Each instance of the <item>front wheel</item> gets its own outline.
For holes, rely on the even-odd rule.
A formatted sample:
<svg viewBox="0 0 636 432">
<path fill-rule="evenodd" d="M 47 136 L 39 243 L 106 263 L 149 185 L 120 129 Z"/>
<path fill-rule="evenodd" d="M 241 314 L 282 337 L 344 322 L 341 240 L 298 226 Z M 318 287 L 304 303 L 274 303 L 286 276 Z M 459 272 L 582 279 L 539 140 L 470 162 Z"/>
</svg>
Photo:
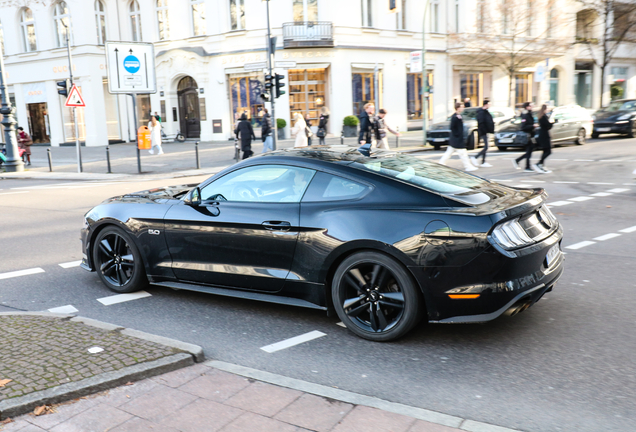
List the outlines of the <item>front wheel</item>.
<svg viewBox="0 0 636 432">
<path fill-rule="evenodd" d="M 412 329 L 421 318 L 421 300 L 415 283 L 405 268 L 397 261 L 385 255 L 375 252 L 358 252 L 345 259 L 337 268 L 332 283 L 332 300 L 338 316 L 350 331 L 363 338 L 374 341 L 381 342 L 394 340 L 402 336 Z"/>
<path fill-rule="evenodd" d="M 148 283 L 140 252 L 127 233 L 117 226 L 110 226 L 100 232 L 94 242 L 93 247 L 93 256 L 97 273 L 104 284 L 113 291 L 120 293 L 127 293 L 137 291 L 146 287 Z"/>
<path fill-rule="evenodd" d="M 575 142 L 577 145 L 581 145 L 585 144 L 586 140 L 586 133 L 585 129 L 581 128 L 578 132 L 577 134 L 577 138 L 575 141 Z"/>
<path fill-rule="evenodd" d="M 594 132 L 591 135 L 592 138 L 594 139 L 598 139 L 600 135 L 598 133 Z"/>
</svg>

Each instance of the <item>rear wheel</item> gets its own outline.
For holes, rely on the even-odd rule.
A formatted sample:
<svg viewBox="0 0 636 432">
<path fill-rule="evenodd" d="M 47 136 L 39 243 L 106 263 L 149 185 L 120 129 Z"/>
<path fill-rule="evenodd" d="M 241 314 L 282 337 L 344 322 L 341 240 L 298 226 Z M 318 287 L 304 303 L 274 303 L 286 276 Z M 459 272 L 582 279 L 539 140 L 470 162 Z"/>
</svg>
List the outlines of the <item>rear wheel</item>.
<svg viewBox="0 0 636 432">
<path fill-rule="evenodd" d="M 576 138 L 575 142 L 577 145 L 582 145 L 586 143 L 586 132 L 584 128 L 582 128 L 578 131 L 577 136 L 577 140 Z"/>
<path fill-rule="evenodd" d="M 146 287 L 148 283 L 141 257 L 138 249 L 127 233 L 118 227 L 112 226 L 106 228 L 100 232 L 94 242 L 93 249 L 93 254 L 96 270 L 103 283 L 111 290 L 120 293 L 127 293 L 137 291 Z"/>
<path fill-rule="evenodd" d="M 400 263 L 385 255 L 375 252 L 359 252 L 345 259 L 336 270 L 332 283 L 332 300 L 338 316 L 350 331 L 363 338 L 374 341 L 390 341 L 401 337 L 414 327 L 420 319 L 421 301 L 416 285 L 407 271 Z"/>
<path fill-rule="evenodd" d="M 507 151 L 508 149 L 508 147 L 498 147 L 498 150 L 501 151 Z"/>
<path fill-rule="evenodd" d="M 631 125 L 631 128 L 629 134 L 628 132 L 628 137 L 631 138 L 636 138 L 636 121 L 633 121 Z"/>
</svg>

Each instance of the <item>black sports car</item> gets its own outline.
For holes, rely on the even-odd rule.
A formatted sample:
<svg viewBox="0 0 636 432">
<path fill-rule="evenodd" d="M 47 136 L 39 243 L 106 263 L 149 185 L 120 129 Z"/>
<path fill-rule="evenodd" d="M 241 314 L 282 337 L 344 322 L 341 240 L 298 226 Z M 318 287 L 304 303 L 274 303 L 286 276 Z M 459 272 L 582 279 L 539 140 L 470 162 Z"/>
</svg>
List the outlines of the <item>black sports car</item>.
<svg viewBox="0 0 636 432">
<path fill-rule="evenodd" d="M 545 205 L 546 193 L 541 189 L 519 189 L 505 186 L 432 162 L 389 151 L 375 151 L 365 156 L 355 149 L 344 145 L 275 151 L 251 158 L 228 168 L 200 184 L 149 190 L 108 199 L 87 213 L 81 235 L 84 256 L 82 267 L 97 272 L 104 284 L 117 293 L 142 289 L 149 283 L 161 286 L 335 311 L 350 331 L 369 340 L 386 341 L 402 336 L 423 318 L 430 322 L 453 323 L 482 322 L 526 309 L 552 288 L 562 273 L 561 226 Z"/>
<path fill-rule="evenodd" d="M 606 107 L 602 108 L 595 112 L 593 116 L 594 122 L 594 126 L 592 134 L 592 138 L 597 138 L 602 134 L 625 134 L 631 138 L 636 138 L 636 100 L 632 99 L 628 100 L 614 100 Z"/>
</svg>

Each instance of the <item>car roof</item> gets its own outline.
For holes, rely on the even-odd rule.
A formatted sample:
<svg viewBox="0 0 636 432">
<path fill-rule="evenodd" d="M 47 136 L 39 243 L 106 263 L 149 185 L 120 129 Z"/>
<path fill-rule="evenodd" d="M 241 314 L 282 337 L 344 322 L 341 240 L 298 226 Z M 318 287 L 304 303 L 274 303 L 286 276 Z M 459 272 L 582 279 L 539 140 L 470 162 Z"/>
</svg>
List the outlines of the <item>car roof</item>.
<svg viewBox="0 0 636 432">
<path fill-rule="evenodd" d="M 362 158 L 378 158 L 395 156 L 398 152 L 376 149 L 371 149 L 370 156 L 365 156 L 355 147 L 344 145 L 326 145 L 324 146 L 315 146 L 295 148 L 290 148 L 277 150 L 259 155 L 258 157 L 270 158 L 277 157 L 291 157 L 308 159 L 318 161 L 336 163 L 348 163 L 358 161 Z"/>
</svg>

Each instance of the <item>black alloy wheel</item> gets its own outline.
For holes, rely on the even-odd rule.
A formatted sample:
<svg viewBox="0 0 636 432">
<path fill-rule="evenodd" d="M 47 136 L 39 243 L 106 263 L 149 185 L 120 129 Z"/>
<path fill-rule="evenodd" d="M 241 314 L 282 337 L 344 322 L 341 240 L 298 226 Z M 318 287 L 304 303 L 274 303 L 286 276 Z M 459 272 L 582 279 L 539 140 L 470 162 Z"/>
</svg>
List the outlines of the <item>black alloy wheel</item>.
<svg viewBox="0 0 636 432">
<path fill-rule="evenodd" d="M 93 256 L 96 269 L 101 280 L 110 290 L 120 293 L 127 293 L 137 291 L 143 288 L 148 284 L 144 268 L 138 248 L 125 232 L 120 228 L 114 226 L 106 228 L 99 233 L 93 244 Z"/>
<path fill-rule="evenodd" d="M 421 299 L 412 277 L 400 263 L 385 255 L 375 252 L 359 252 L 345 259 L 339 266 L 335 273 L 332 284 L 332 300 L 337 313 L 347 328 L 360 337 L 378 342 L 394 340 L 404 335 L 416 325 L 420 319 Z"/>
<path fill-rule="evenodd" d="M 579 145 L 584 145 L 586 142 L 586 130 L 583 128 L 582 128 L 578 131 L 577 135 L 577 139 L 575 141 L 576 144 Z"/>
</svg>

